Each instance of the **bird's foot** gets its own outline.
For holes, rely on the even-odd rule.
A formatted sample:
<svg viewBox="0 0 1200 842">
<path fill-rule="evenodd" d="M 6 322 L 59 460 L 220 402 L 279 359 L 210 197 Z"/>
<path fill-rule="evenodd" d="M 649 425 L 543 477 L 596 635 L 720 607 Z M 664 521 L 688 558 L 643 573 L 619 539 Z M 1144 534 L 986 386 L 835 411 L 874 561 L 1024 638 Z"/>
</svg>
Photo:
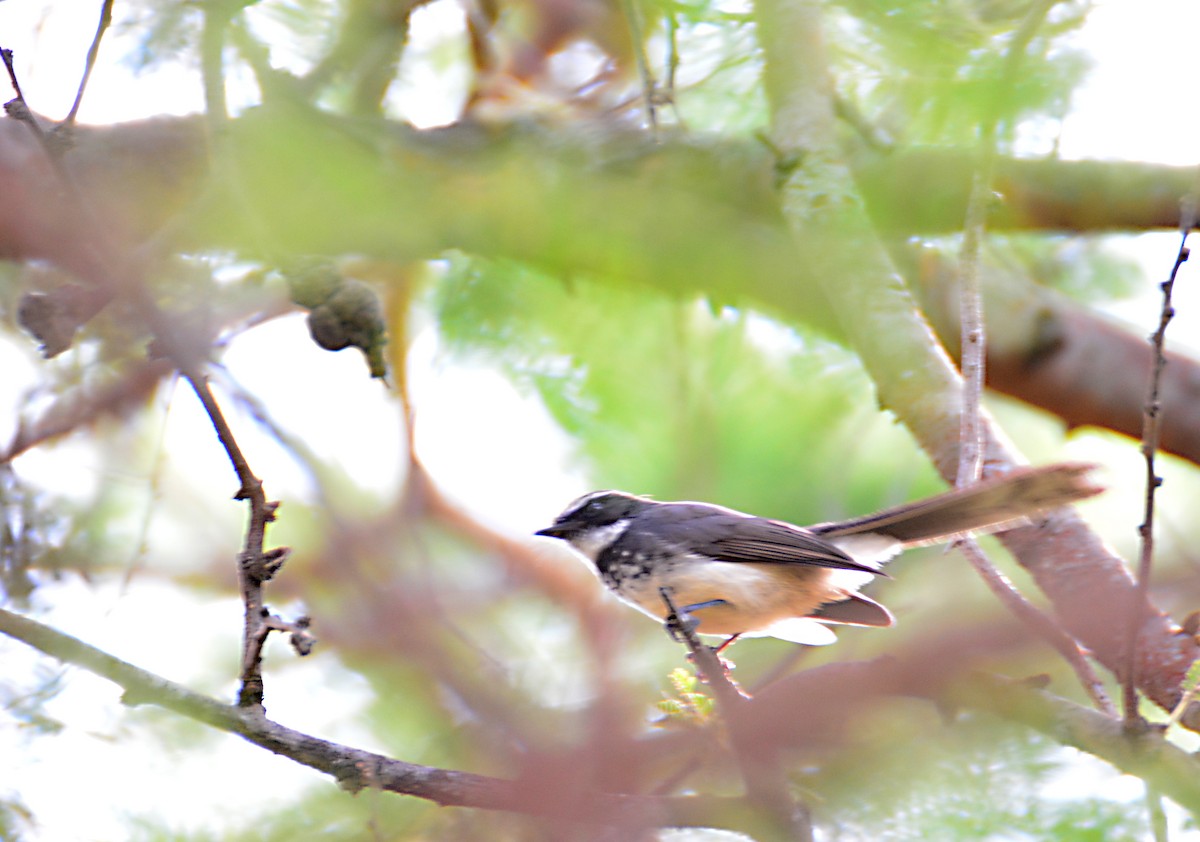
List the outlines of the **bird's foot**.
<svg viewBox="0 0 1200 842">
<path fill-rule="evenodd" d="M 677 643 L 685 643 L 689 632 L 694 633 L 699 624 L 699 619 L 683 610 L 671 613 L 667 616 L 664 623 L 664 628 L 672 640 Z"/>
<path fill-rule="evenodd" d="M 700 621 L 693 612 L 706 608 L 727 604 L 725 600 L 717 599 L 676 608 L 668 599 L 667 603 L 672 609 L 665 618 L 664 627 L 673 641 L 678 643 L 685 642 L 686 635 L 696 631 Z M 726 645 L 732 641 L 727 641 Z"/>
</svg>

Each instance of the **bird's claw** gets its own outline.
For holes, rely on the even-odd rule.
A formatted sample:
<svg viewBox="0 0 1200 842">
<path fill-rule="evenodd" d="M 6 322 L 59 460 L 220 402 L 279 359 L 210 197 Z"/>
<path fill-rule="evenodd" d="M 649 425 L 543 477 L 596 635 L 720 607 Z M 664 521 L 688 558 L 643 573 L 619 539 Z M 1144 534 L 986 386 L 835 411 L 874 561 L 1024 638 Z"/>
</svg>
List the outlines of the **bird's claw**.
<svg viewBox="0 0 1200 842">
<path fill-rule="evenodd" d="M 699 624 L 698 618 L 688 612 L 673 612 L 667 616 L 663 625 L 673 642 L 684 643 L 688 632 L 694 632 Z"/>
</svg>

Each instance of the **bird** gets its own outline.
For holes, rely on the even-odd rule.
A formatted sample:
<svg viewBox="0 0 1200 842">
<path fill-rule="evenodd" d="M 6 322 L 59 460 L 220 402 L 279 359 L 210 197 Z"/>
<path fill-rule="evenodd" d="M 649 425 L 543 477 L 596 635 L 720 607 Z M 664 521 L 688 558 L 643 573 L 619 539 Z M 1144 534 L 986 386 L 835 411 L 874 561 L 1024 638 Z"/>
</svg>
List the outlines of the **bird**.
<svg viewBox="0 0 1200 842">
<path fill-rule="evenodd" d="M 883 575 L 882 565 L 907 548 L 944 542 L 969 533 L 988 533 L 1027 523 L 1035 516 L 1103 492 L 1087 476 L 1096 466 L 1082 463 L 1061 463 L 1042 467 L 1022 467 L 961 488 L 857 518 L 803 527 L 702 502 L 664 502 L 615 490 L 594 491 L 576 499 L 550 525 L 533 534 L 563 540 L 589 563 L 602 582 L 622 601 L 665 623 L 674 638 L 682 622 L 701 634 L 727 636 L 718 652 L 740 637 L 769 636 L 807 645 L 824 645 L 837 639 L 828 625 L 887 627 L 896 622 L 890 610 L 859 591 L 868 582 Z"/>
</svg>

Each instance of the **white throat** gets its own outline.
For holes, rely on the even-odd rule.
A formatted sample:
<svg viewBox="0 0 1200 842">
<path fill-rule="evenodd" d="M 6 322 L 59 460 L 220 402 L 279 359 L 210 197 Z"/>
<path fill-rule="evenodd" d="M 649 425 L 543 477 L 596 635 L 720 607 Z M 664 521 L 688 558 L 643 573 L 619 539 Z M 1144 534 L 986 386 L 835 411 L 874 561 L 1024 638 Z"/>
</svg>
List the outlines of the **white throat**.
<svg viewBox="0 0 1200 842">
<path fill-rule="evenodd" d="M 590 528 L 571 538 L 569 542 L 575 549 L 590 561 L 595 564 L 600 553 L 607 548 L 625 532 L 629 525 L 629 519 L 622 519 L 608 525 Z"/>
</svg>

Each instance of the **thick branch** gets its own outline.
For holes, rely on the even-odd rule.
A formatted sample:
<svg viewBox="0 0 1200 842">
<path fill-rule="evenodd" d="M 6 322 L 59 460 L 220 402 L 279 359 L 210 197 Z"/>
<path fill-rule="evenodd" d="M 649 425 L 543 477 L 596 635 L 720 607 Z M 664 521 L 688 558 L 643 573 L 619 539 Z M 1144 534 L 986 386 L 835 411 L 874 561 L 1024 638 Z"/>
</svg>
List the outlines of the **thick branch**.
<svg viewBox="0 0 1200 842">
<path fill-rule="evenodd" d="M 230 148 L 244 177 L 236 200 L 211 193 L 189 224 L 180 226 L 195 247 L 233 247 L 253 256 L 264 250 L 344 253 L 350 251 L 407 259 L 437 255 L 449 247 L 530 261 L 544 268 L 731 300 L 750 300 L 789 317 L 839 327 L 872 372 L 882 402 L 902 416 L 944 469 L 957 455 L 943 444 L 957 440 L 957 380 L 885 259 L 855 194 L 855 185 L 833 148 L 804 158 L 803 176 L 834 175 L 805 196 L 789 191 L 789 211 L 816 198 L 816 212 L 787 233 L 770 209 L 770 172 L 759 154 L 712 154 L 710 150 L 676 146 L 662 151 L 625 135 L 571 150 L 565 143 L 550 151 L 529 136 L 500 140 L 465 127 L 418 135 L 344 123 L 309 110 L 268 110 L 230 124 Z M 138 233 L 138 220 L 162 218 L 166 197 L 194 196 L 203 162 L 199 123 L 158 121 L 102 130 L 66 156 L 78 184 L 113 233 L 106 240 L 116 249 Z M 1120 601 L 1130 585 L 1123 569 L 1076 520 L 1062 517 L 1053 543 L 1011 532 L 1006 541 L 1019 552 L 1072 630 L 1113 669 L 1111 629 L 1099 607 Z M 88 277 L 92 255 L 72 252 L 74 213 L 56 202 L 55 183 L 24 126 L 0 123 L 0 173 L 11 192 L 0 208 L 0 242 L 13 257 L 51 256 Z M 1180 679 L 1196 648 L 1155 613 L 1146 632 L 1165 656 L 1148 693 L 1166 708 L 1174 704 Z M 157 170 L 151 138 L 161 139 L 180 166 Z M 1002 465 L 1011 459 L 993 438 L 989 460 Z M 1163 168 L 1158 188 L 1175 193 L 1170 171 Z M 831 317 L 826 294 L 842 315 Z M 1140 386 L 1126 403 L 1136 404 Z"/>
<path fill-rule="evenodd" d="M 798 722 L 799 729 L 825 734 L 852 729 L 855 719 L 890 696 L 910 696 L 934 700 L 946 710 L 960 707 L 982 710 L 1042 732 L 1063 745 L 1073 746 L 1109 763 L 1121 771 L 1142 778 L 1192 812 L 1200 811 L 1200 761 L 1153 730 L 1132 738 L 1125 733 L 1120 719 L 1016 682 L 977 674 L 967 677 L 945 671 L 937 658 L 928 658 L 919 647 L 911 647 L 906 658 L 837 664 L 808 670 L 779 683 L 768 693 L 759 693 L 759 715 L 764 722 L 780 723 L 779 717 L 797 709 L 828 711 L 833 715 L 815 724 Z M 797 744 L 793 737 L 775 732 L 773 740 Z M 937 646 L 937 641 L 925 641 L 926 646 Z"/>
<path fill-rule="evenodd" d="M 830 144 L 835 135 L 821 32 L 822 12 L 813 0 L 759 0 L 760 30 L 768 63 L 766 79 L 776 145 L 804 162 L 789 175 L 783 188 L 784 210 L 800 241 L 820 239 L 823 248 L 807 248 L 805 264 L 815 271 L 837 313 L 841 327 L 871 375 L 881 403 L 896 413 L 931 457 L 942 476 L 951 479 L 957 470 L 961 380 L 906 289 L 898 282 L 897 273 L 867 218 L 849 173 Z M 1072 635 L 1084 643 L 1108 669 L 1120 676 L 1124 669 L 1124 630 L 1110 620 L 1134 602 L 1133 584 L 1123 564 L 1072 512 L 1048 516 L 1046 529 L 1015 529 L 1002 534 L 1001 540 L 1035 579 Z M 1163 615 L 1141 600 L 1143 647 L 1142 691 L 1165 710 L 1172 710 L 1182 694 L 1180 683 L 1200 649 Z M 981 427 L 986 465 L 992 470 L 1014 466 L 1020 459 L 987 419 Z"/>
<path fill-rule="evenodd" d="M 690 230 L 689 250 L 700 252 L 722 286 L 738 287 L 726 272 L 749 276 L 780 265 L 780 249 L 791 251 L 777 219 L 771 156 L 756 142 L 666 141 L 652 145 L 638 134 L 581 132 L 576 138 L 482 131 L 465 125 L 418 133 L 389 124 L 345 121 L 298 108 L 265 110 L 230 124 L 246 163 L 271 165 L 243 170 L 260 189 L 254 199 L 260 218 L 287 241 L 304 242 L 317 234 L 314 246 L 337 253 L 368 249 L 394 255 L 415 246 L 447 244 L 482 253 L 518 250 L 534 230 L 544 246 L 572 229 L 552 224 L 557 213 L 584 214 L 616 238 L 617 251 L 655 265 L 654 254 L 675 249 L 677 238 Z M 992 230 L 1088 231 L 1175 228 L 1179 201 L 1192 185 L 1191 168 L 1123 163 L 1000 159 L 996 179 L 1005 200 L 988 215 Z M 165 118 L 100 128 L 80 126 L 66 162 L 100 216 L 127 241 L 141 241 L 201 188 L 198 178 L 207 166 L 201 119 Z M 855 172 L 873 219 L 897 233 L 928 234 L 958 230 L 970 188 L 971 158 L 969 151 L 926 148 L 876 157 Z M 50 225 L 57 213 L 44 171 L 29 155 L 34 142 L 23 125 L 0 121 L 0 171 L 11 191 L 0 215 L 0 252 L 17 258 L 54 256 L 63 231 Z M 192 231 L 200 247 L 247 241 L 246 220 L 225 204 L 204 231 Z M 570 257 L 552 250 L 551 259 L 572 261 L 571 271 L 597 272 L 604 264 L 588 266 L 589 249 Z M 601 200 L 619 198 L 630 188 L 637 193 L 636 202 L 616 205 Z M 483 205 L 477 210 L 460 201 L 468 186 Z M 521 224 L 504 228 L 521 196 Z M 723 225 L 721 237 L 705 238 L 705 225 Z M 342 202 L 352 203 L 357 213 L 348 217 L 339 213 Z M 397 240 L 392 245 L 378 234 L 384 225 Z M 617 229 L 603 211 L 629 222 Z M 284 236 L 294 222 L 302 223 L 300 232 Z M 735 225 L 718 210 L 736 211 Z M 507 190 L 516 178 L 524 190 Z"/>
<path fill-rule="evenodd" d="M 993 183 L 1000 199 L 989 211 L 988 226 L 991 230 L 1095 233 L 1178 228 L 1180 198 L 1188 194 L 1194 181 L 1194 167 L 1177 167 L 1129 162 L 1080 161 L 998 158 Z M 967 150 L 926 148 L 875 158 L 855 172 L 873 218 L 883 228 L 898 234 L 948 234 L 960 229 L 969 197 L 973 159 Z"/>
<path fill-rule="evenodd" d="M 229 246 L 259 253 L 267 240 L 283 250 L 340 254 L 353 251 L 407 259 L 439 255 L 447 248 L 525 260 L 551 270 L 731 301 L 747 301 L 834 334 L 842 332 L 802 255 L 822 243 L 798 230 L 796 248 L 780 225 L 766 150 L 748 145 L 706 146 L 667 142 L 653 147 L 634 135 L 581 136 L 577 146 L 561 140 L 552 148 L 540 136 L 492 137 L 463 126 L 423 133 L 378 127 L 365 131 L 298 109 L 234 121 L 230 130 L 247 179 L 235 198 L 213 199 L 193 223 L 179 225 L 195 249 Z M 101 129 L 82 127 L 66 162 L 118 251 L 142 240 L 199 193 L 206 164 L 201 121 L 162 119 Z M 91 257 L 71 249 L 74 212 L 60 204 L 53 180 L 26 126 L 0 121 L 0 175 L 8 193 L 0 208 L 0 254 L 13 258 L 48 257 L 81 274 Z M 1123 221 L 1132 231 L 1167 223 L 1178 215 L 1177 198 L 1190 187 L 1190 169 L 1130 164 L 1006 161 L 997 164 L 1011 198 L 1058 182 L 1064 199 L 1093 214 L 1139 202 L 1155 211 Z M 939 149 L 888 156 L 859 178 L 876 224 L 899 217 L 917 232 L 940 229 L 926 221 L 928 207 L 960 222 L 970 176 L 967 155 Z M 1121 412 L 1140 403 L 1141 381 L 1117 389 L 1083 376 L 1046 376 L 1048 365 L 1032 373 L 1027 353 L 1012 364 L 989 359 L 996 387 L 1057 412 L 1072 425 L 1097 424 L 1136 435 L 1141 419 Z M 1050 337 L 1032 349 L 1040 363 L 1053 336 L 1069 332 L 1071 359 L 1096 361 L 1106 376 L 1133 370 L 1128 364 L 1110 365 L 1112 329 L 1087 341 L 1104 323 L 1082 310 L 1059 307 L 1046 325 Z M 1169 408 L 1163 435 L 1164 448 L 1200 461 L 1200 425 Z M 900 194 L 904 212 L 893 217 L 875 184 L 881 173 L 908 174 L 910 165 L 927 174 L 919 189 Z M 1187 408 L 1200 372 L 1182 359 L 1168 367 L 1165 400 Z M 1123 183 L 1127 198 L 1093 201 L 1092 180 Z M 993 207 L 989 225 L 1004 228 L 1006 210 Z M 988 326 L 998 344 L 1002 327 Z"/>
<path fill-rule="evenodd" d="M 1144 338 L 1107 318 L 1087 310 L 1015 272 L 994 266 L 984 267 L 984 292 L 989 317 L 988 386 L 1059 416 L 1068 427 L 1099 426 L 1138 439 L 1142 423 L 1141 402 L 1154 357 Z M 1200 465 L 1200 368 L 1192 358 L 1168 351 L 1160 398 L 1163 410 L 1160 448 Z M 955 303 L 956 272 L 952 264 L 932 250 L 926 250 L 905 275 L 920 292 L 922 306 L 946 346 L 953 354 L 959 323 Z"/>
</svg>

